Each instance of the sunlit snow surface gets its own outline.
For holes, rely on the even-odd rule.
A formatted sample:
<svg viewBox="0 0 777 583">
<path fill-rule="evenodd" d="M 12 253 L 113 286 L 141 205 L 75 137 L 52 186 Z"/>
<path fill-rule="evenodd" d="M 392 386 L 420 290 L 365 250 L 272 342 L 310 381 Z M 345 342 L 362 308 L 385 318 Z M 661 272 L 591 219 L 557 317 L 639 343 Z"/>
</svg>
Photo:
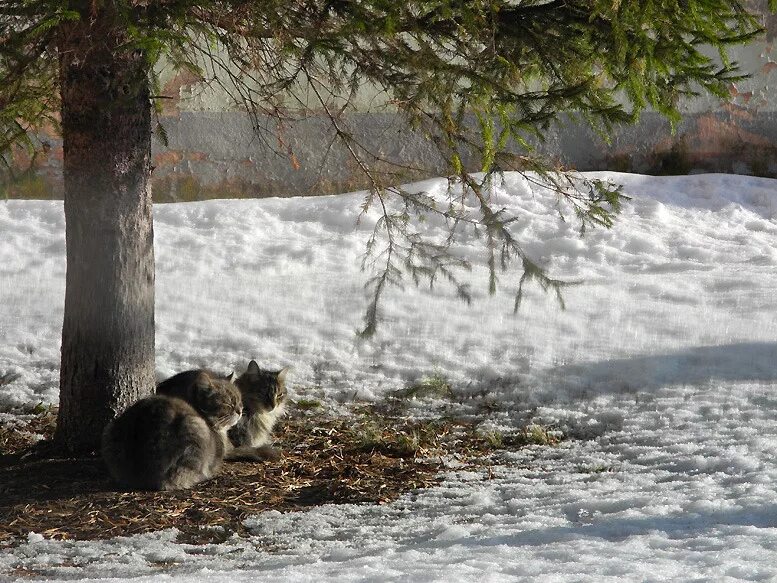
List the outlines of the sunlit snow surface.
<svg viewBox="0 0 777 583">
<path fill-rule="evenodd" d="M 503 403 L 490 422 L 508 428 L 535 406 L 539 421 L 557 424 L 573 437 L 558 448 L 540 448 L 507 455 L 492 476 L 451 471 L 442 485 L 385 506 L 327 506 L 300 513 L 265 513 L 247 521 L 255 538 L 208 547 L 178 545 L 172 532 L 94 543 L 59 543 L 31 535 L 28 544 L 0 554 L 0 574 L 16 567 L 41 569 L 53 577 L 159 577 L 160 570 L 182 580 L 364 581 L 379 580 L 501 581 L 535 577 L 544 581 L 660 580 L 773 580 L 777 573 L 777 181 L 724 175 L 660 178 L 611 173 L 594 174 L 623 184 L 629 200 L 613 230 L 591 230 L 581 240 L 574 221 L 559 222 L 552 195 L 511 174 L 495 186 L 494 199 L 519 217 L 514 230 L 525 251 L 558 278 L 584 283 L 564 289 L 567 311 L 531 285 L 517 316 L 512 311 L 518 273 L 500 275 L 500 292 L 489 297 L 487 272 L 479 266 L 468 276 L 476 299 L 469 308 L 442 282 L 432 291 L 412 286 L 386 294 L 377 336 L 369 342 L 356 340 L 367 302 L 361 260 L 375 214 L 357 220 L 364 195 L 160 205 L 155 206 L 157 269 L 157 364 L 159 377 L 196 365 L 241 372 L 250 357 L 268 366 L 293 365 L 292 389 L 334 402 L 376 398 L 421 377 L 439 373 L 451 380 L 457 390 Z M 20 375 L 0 391 L 0 410 L 41 401 L 55 402 L 64 278 L 64 224 L 60 202 L 0 202 L 0 372 Z M 456 249 L 474 263 L 483 262 L 482 242 L 467 238 Z M 430 180 L 418 186 L 443 196 L 446 182 Z M 427 235 L 440 237 L 443 225 L 431 220 L 422 227 Z"/>
</svg>

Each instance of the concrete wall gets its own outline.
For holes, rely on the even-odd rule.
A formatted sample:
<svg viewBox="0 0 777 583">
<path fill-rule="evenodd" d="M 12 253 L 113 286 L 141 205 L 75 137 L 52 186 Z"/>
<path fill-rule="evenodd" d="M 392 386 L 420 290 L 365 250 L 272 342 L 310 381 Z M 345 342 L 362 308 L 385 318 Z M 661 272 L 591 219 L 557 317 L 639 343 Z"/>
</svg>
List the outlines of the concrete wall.
<svg viewBox="0 0 777 583">
<path fill-rule="evenodd" d="M 202 198 L 280 196 L 339 192 L 366 187 L 366 178 L 341 144 L 330 147 L 334 132 L 327 118 L 311 104 L 309 112 L 298 119 L 280 124 L 273 118 L 260 119 L 260 131 L 255 133 L 248 117 L 230 105 L 225 93 L 205 87 L 187 73 L 167 77 L 162 93 L 174 97 L 165 101 L 160 120 L 169 138 L 169 148 L 155 142 L 152 182 L 156 201 L 195 200 Z M 667 122 L 655 113 L 645 113 L 638 125 L 617 129 L 609 145 L 587 128 L 564 119 L 548 132 L 539 150 L 562 163 L 580 170 L 607 169 L 645 173 L 680 174 L 695 171 L 713 171 L 777 177 L 777 92 L 772 89 L 777 83 L 777 15 L 764 15 L 768 33 L 763 40 L 735 51 L 735 59 L 754 77 L 730 87 L 730 98 L 725 104 L 708 97 L 695 99 L 682 104 L 684 119 L 673 135 Z M 359 94 L 357 111 L 343 120 L 355 137 L 381 158 L 403 165 L 423 168 L 392 175 L 393 168 L 386 164 L 376 170 L 385 172 L 387 182 L 401 182 L 444 173 L 445 165 L 425 139 L 411 132 L 385 102 L 384 96 L 366 89 Z M 61 141 L 49 131 L 44 137 L 48 144 L 35 161 L 37 173 L 21 180 L 8 189 L 12 197 L 44 198 L 61 196 Z"/>
</svg>

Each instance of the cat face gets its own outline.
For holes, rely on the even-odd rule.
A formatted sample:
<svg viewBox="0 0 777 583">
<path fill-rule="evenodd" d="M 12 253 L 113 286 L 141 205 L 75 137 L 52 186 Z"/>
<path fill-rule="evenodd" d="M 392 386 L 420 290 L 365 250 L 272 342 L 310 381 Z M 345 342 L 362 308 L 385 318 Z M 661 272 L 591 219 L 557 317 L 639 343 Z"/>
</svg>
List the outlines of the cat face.
<svg viewBox="0 0 777 583">
<path fill-rule="evenodd" d="M 193 387 L 192 404 L 205 419 L 216 429 L 223 429 L 235 426 L 242 414 L 243 406 L 240 392 L 233 383 L 226 379 L 210 377 L 206 372 L 200 372 L 197 376 Z"/>
<path fill-rule="evenodd" d="M 260 368 L 256 362 L 252 359 L 245 373 L 238 378 L 235 383 L 239 387 L 247 411 L 271 411 L 283 405 L 286 399 L 285 378 L 288 368 L 277 371 L 271 371 Z"/>
</svg>

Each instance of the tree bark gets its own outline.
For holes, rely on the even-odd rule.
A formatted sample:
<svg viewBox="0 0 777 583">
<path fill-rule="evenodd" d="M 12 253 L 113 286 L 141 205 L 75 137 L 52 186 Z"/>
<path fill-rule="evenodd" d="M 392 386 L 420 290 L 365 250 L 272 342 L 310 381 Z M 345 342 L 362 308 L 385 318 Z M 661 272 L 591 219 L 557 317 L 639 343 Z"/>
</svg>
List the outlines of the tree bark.
<svg viewBox="0 0 777 583">
<path fill-rule="evenodd" d="M 147 63 L 141 50 L 133 49 L 110 1 L 95 3 L 84 1 L 81 8 L 82 19 L 63 26 L 59 33 L 62 129 L 64 145 L 64 203 L 66 223 L 67 271 L 60 374 L 60 406 L 55 439 L 73 453 L 97 450 L 104 425 L 137 399 L 154 391 L 154 268 L 152 206 L 149 187 L 151 119 Z"/>
</svg>

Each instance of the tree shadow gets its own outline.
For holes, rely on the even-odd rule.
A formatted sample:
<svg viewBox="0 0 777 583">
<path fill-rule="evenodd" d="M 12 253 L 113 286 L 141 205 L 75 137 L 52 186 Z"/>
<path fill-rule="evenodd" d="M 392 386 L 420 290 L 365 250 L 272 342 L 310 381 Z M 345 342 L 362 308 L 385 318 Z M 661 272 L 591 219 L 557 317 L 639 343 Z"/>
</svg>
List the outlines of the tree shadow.
<svg viewBox="0 0 777 583">
<path fill-rule="evenodd" d="M 3 498 L 2 507 L 14 503 L 26 503 L 52 501 L 72 498 L 99 492 L 107 492 L 116 490 L 109 479 L 102 462 L 99 458 L 44 459 L 25 461 L 16 456 L 9 456 L 0 458 L 0 494 Z"/>
<path fill-rule="evenodd" d="M 701 385 L 713 381 L 736 382 L 777 382 L 777 343 L 767 342 L 754 342 L 712 346 L 695 347 L 673 353 L 625 358 L 559 366 L 546 371 L 552 380 L 567 388 L 586 391 L 591 390 L 599 392 L 625 392 L 648 391 L 671 385 Z"/>
<path fill-rule="evenodd" d="M 516 534 L 499 536 L 473 541 L 478 546 L 537 546 L 575 541 L 586 538 L 595 538 L 610 542 L 620 542 L 630 537 L 660 532 L 673 539 L 697 538 L 701 532 L 716 530 L 722 526 L 772 529 L 777 527 L 777 506 L 758 506 L 733 510 L 708 512 L 685 513 L 668 516 L 631 518 L 618 517 L 594 519 L 588 522 L 563 526 L 526 530 Z"/>
</svg>

